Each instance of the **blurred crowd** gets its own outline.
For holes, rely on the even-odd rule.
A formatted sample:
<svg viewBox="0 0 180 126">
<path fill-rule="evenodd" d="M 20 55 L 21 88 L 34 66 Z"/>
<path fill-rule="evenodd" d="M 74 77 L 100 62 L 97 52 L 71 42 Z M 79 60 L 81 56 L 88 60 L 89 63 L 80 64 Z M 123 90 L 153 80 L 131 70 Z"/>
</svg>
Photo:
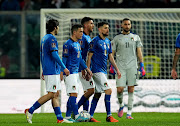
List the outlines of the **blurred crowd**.
<svg viewBox="0 0 180 126">
<path fill-rule="evenodd" d="M 180 3 L 180 0 L 0 0 L 0 4 L 1 10 L 6 11 L 11 11 L 18 10 L 16 11 L 25 10 L 39 10 L 42 8 L 178 8 Z"/>
</svg>

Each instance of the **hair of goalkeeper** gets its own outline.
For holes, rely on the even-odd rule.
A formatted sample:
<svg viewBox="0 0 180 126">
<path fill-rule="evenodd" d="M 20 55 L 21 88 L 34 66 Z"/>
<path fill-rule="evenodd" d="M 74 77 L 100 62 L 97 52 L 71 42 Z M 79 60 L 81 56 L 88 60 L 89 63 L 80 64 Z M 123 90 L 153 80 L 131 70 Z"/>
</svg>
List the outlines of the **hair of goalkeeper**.
<svg viewBox="0 0 180 126">
<path fill-rule="evenodd" d="M 81 24 L 84 28 L 84 24 L 89 21 L 92 20 L 93 22 L 93 19 L 89 17 L 84 17 L 83 19 L 82 17 Z"/>
<path fill-rule="evenodd" d="M 110 25 L 108 24 L 110 23 L 106 22 L 102 21 L 104 22 L 99 22 L 98 24 L 98 28 L 102 27 L 104 25 Z"/>
<path fill-rule="evenodd" d="M 130 22 L 132 21 L 128 18 L 124 18 L 122 21 L 122 23 L 125 21 L 129 20 Z"/>
<path fill-rule="evenodd" d="M 77 29 L 82 28 L 84 27 L 80 24 L 74 24 L 71 29 L 71 34 L 73 34 L 73 32 L 79 30 Z"/>
<path fill-rule="evenodd" d="M 55 27 L 59 26 L 59 22 L 58 21 L 54 19 L 51 19 L 47 21 L 46 24 L 46 31 L 48 35 L 51 31 L 52 32 L 55 28 Z"/>
</svg>

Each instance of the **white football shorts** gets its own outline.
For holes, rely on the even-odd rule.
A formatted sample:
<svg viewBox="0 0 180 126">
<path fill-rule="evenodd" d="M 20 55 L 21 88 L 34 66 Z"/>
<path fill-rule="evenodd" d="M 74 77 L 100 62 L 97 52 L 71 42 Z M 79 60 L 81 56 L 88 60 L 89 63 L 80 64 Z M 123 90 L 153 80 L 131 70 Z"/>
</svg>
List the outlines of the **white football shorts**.
<svg viewBox="0 0 180 126">
<path fill-rule="evenodd" d="M 89 81 L 85 80 L 82 76 L 82 74 L 83 73 L 79 72 L 79 78 L 81 83 L 83 87 L 83 90 L 86 91 L 87 91 L 87 89 L 95 88 L 95 86 L 94 81 L 92 77 L 91 78 Z"/>
<path fill-rule="evenodd" d="M 93 78 L 95 85 L 95 92 L 98 93 L 102 93 L 106 90 L 110 89 L 111 88 L 110 84 L 109 84 L 107 79 L 107 75 L 101 72 L 97 72 L 99 73 L 93 73 Z"/>
<path fill-rule="evenodd" d="M 57 92 L 57 90 L 61 90 L 60 78 L 60 74 L 56 75 L 44 75 L 45 82 L 46 86 L 46 91 L 49 92 Z"/>
<path fill-rule="evenodd" d="M 79 79 L 79 74 L 77 73 L 75 74 L 71 74 L 68 76 L 64 76 L 64 80 L 66 88 L 66 92 L 69 97 L 70 92 L 71 93 L 78 93 L 79 89 L 80 80 Z"/>
</svg>

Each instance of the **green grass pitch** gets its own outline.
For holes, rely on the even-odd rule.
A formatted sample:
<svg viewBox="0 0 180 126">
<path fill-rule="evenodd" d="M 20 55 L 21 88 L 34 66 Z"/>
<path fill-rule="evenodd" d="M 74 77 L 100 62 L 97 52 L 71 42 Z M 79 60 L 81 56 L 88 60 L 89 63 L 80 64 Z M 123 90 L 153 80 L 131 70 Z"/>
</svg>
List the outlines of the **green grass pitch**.
<svg viewBox="0 0 180 126">
<path fill-rule="evenodd" d="M 118 118 L 117 114 L 115 113 L 113 113 L 113 117 L 119 120 L 120 121 L 116 123 L 112 123 L 106 122 L 105 117 L 106 119 L 106 114 L 104 113 L 95 113 L 93 117 L 100 121 L 101 121 L 101 123 L 87 122 L 78 123 L 68 124 L 67 123 L 61 124 L 57 124 L 56 121 L 56 115 L 55 117 L 54 113 L 42 113 L 38 114 L 36 112 L 33 116 L 33 124 L 29 124 L 26 122 L 25 115 L 23 114 L 0 114 L 0 126 L 43 126 L 56 126 L 60 125 L 73 126 L 176 126 L 180 125 L 180 113 L 133 113 L 134 120 L 130 120 L 126 119 L 126 113 L 122 118 Z M 63 115 L 64 116 L 65 116 L 64 112 Z"/>
</svg>

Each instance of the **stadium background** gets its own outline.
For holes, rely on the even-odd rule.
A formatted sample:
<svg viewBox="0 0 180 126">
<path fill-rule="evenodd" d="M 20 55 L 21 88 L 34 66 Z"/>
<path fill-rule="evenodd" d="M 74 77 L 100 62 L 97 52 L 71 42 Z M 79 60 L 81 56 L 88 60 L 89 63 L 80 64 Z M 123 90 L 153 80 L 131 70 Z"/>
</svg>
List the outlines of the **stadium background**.
<svg viewBox="0 0 180 126">
<path fill-rule="evenodd" d="M 57 1 L 60 2 L 59 6 L 55 5 L 56 0 L 44 0 L 42 3 L 42 0 L 36 1 L 31 0 L 17 1 L 15 8 L 11 6 L 3 8 L 3 2 L 7 0 L 0 0 L 1 7 L 0 18 L 0 53 L 0 63 L 1 61 L 0 75 L 2 84 L 1 93 L 6 89 L 14 87 L 11 91 L 16 90 L 19 80 L 18 82 L 12 81 L 6 85 L 5 79 L 25 79 L 34 79 L 39 80 L 40 76 L 39 48 L 40 38 L 40 9 L 43 8 L 93 8 L 95 7 L 98 8 L 161 8 L 159 7 L 168 8 L 175 8 L 180 2 L 175 0 L 138 0 L 134 1 L 126 0 L 88 0 L 67 0 L 63 2 Z M 139 22 L 135 21 L 132 21 L 133 31 L 134 32 L 141 35 L 140 36 L 144 45 L 143 52 L 144 57 L 147 56 L 156 56 L 155 62 L 157 63 L 159 70 L 154 72 L 159 75 L 157 76 L 151 75 L 145 78 L 140 78 L 143 80 L 151 81 L 150 85 L 155 86 L 152 79 L 157 79 L 158 81 L 162 81 L 159 79 L 168 79 L 163 85 L 158 85 L 159 87 L 166 86 L 170 83 L 172 87 L 169 88 L 176 88 L 175 101 L 171 102 L 172 104 L 178 102 L 174 107 L 180 107 L 179 102 L 180 98 L 178 93 L 176 93 L 180 90 L 178 85 L 173 85 L 173 81 L 168 81 L 171 79 L 170 74 L 172 64 L 172 60 L 174 52 L 174 46 L 176 37 L 180 30 L 180 23 L 173 19 L 171 23 L 165 22 L 144 22 L 145 28 L 147 30 L 144 34 L 140 34 L 142 29 L 139 26 Z M 120 30 L 120 21 L 112 22 L 113 25 L 110 27 L 117 27 L 118 33 Z M 35 94 L 40 94 L 39 83 L 38 88 Z M 7 97 L 1 95 L 3 100 L 7 101 Z M 23 87 L 27 89 L 25 81 L 23 82 Z M 22 108 L 21 104 L 17 104 L 17 108 Z M 164 102 L 158 102 L 157 106 L 160 104 L 164 105 Z M 108 75 L 110 80 L 115 77 Z M 172 92 L 175 90 L 171 89 L 167 90 Z M 16 98 L 21 98 L 18 94 Z M 22 93 L 27 94 L 26 90 Z M 164 92 L 161 95 L 165 97 Z M 180 74 L 179 71 L 179 66 L 178 69 L 178 74 Z M 31 95 L 31 91 L 27 95 Z M 26 2 L 29 2 L 26 7 Z M 13 111 L 18 113 L 18 110 Z M 151 73 L 151 66 L 149 70 Z M 113 35 L 109 38 L 112 39 Z M 15 6 L 15 3 L 11 4 Z M 12 86 L 16 84 L 16 87 Z M 32 88 L 30 85 L 28 88 Z M 158 89 L 160 92 L 161 88 Z M 34 101 L 33 96 L 32 101 Z M 172 22 L 175 21 L 176 23 Z"/>
</svg>

